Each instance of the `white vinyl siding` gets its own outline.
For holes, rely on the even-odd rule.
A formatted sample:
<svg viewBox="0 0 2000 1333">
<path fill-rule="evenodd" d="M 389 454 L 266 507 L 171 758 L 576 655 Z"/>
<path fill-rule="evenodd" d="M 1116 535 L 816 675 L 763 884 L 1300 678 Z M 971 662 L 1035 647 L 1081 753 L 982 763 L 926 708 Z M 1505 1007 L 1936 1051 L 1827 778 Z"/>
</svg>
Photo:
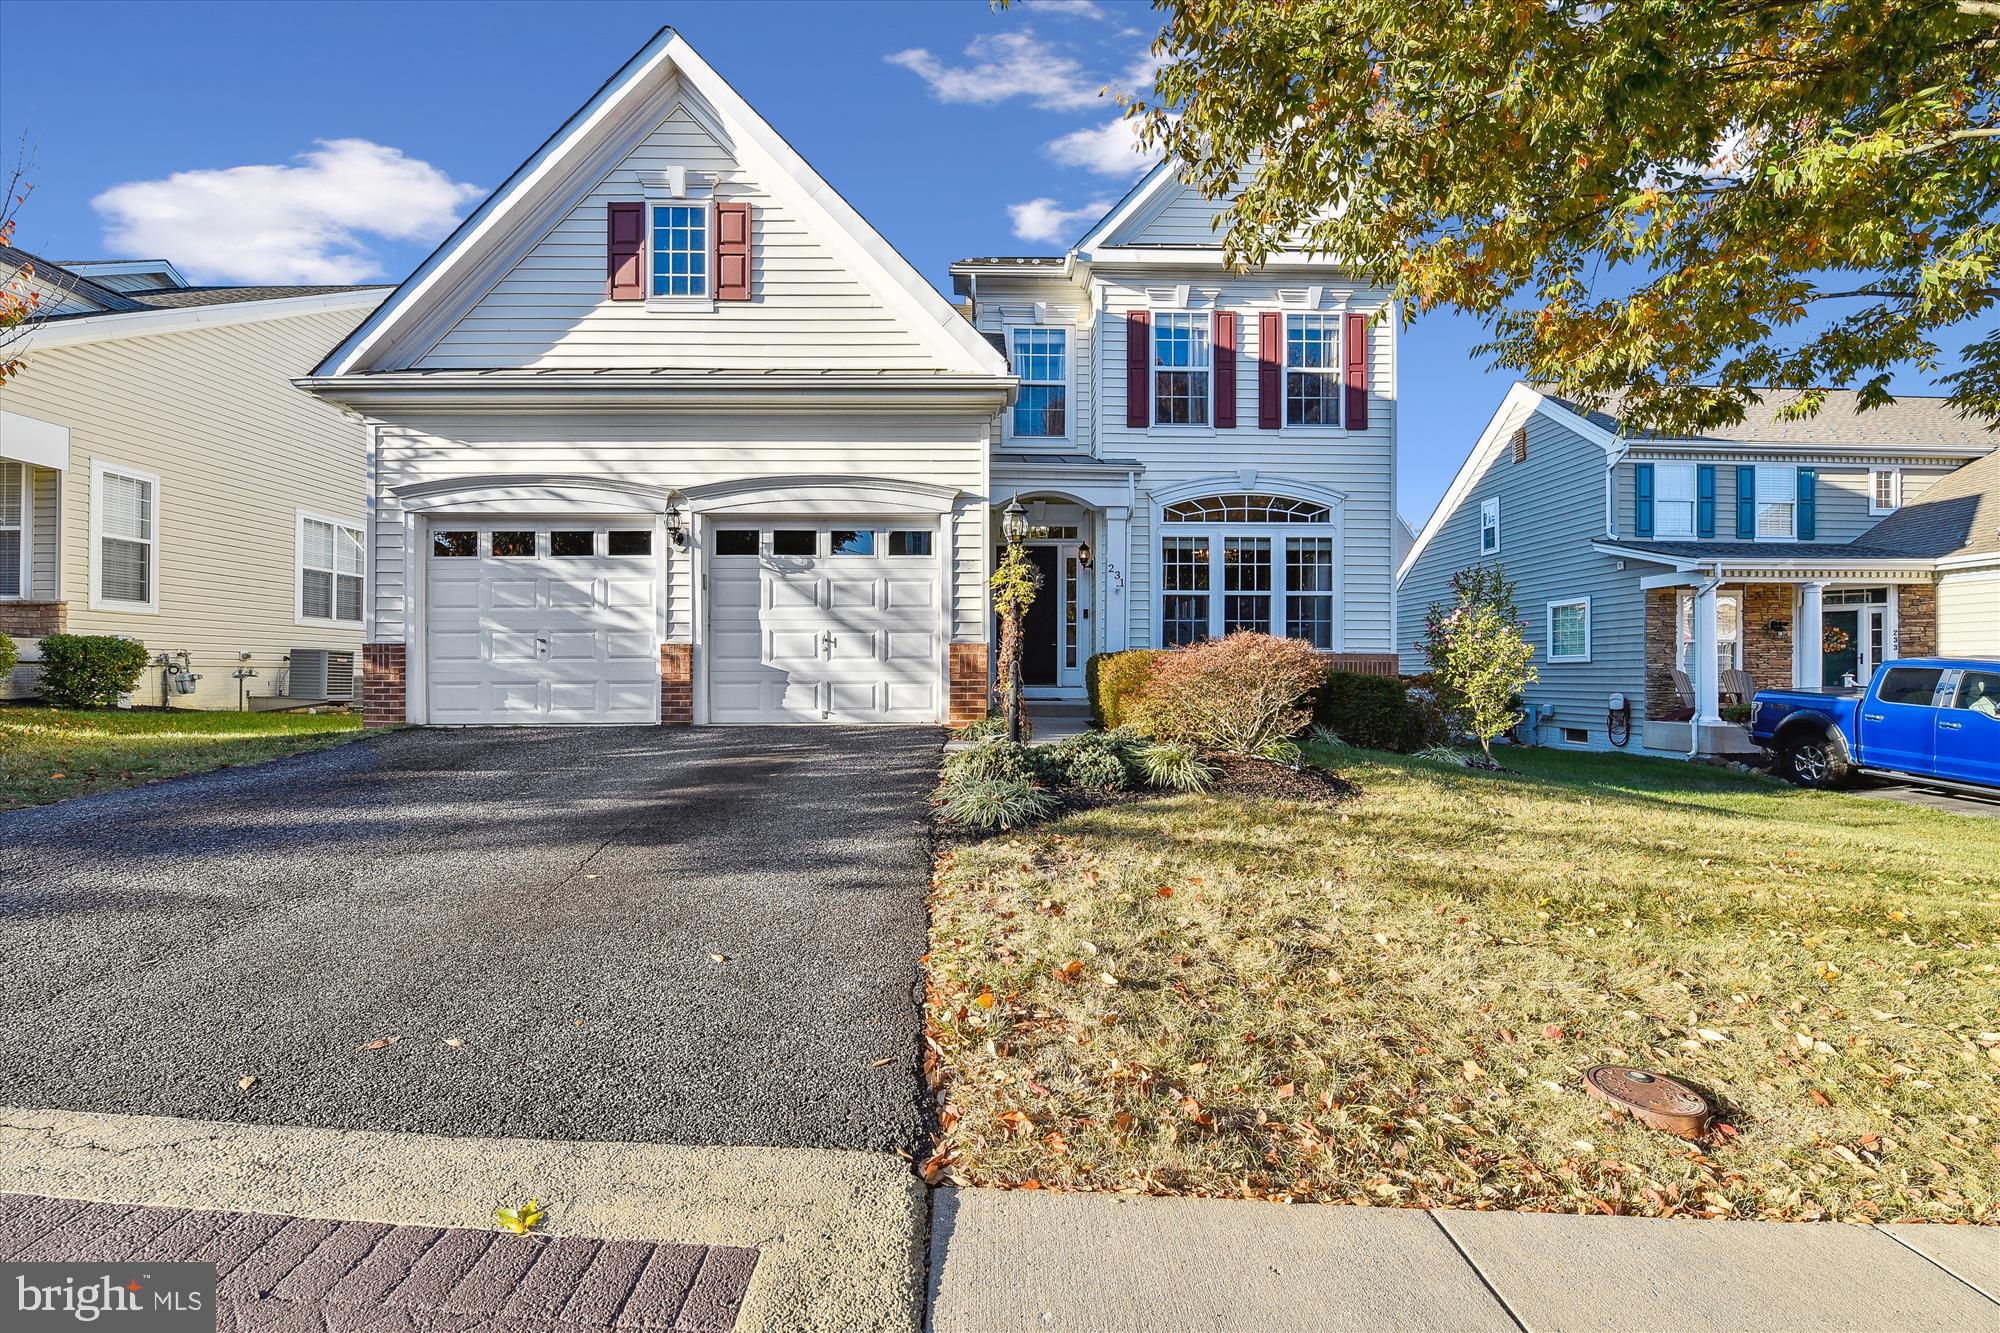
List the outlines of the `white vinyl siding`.
<svg viewBox="0 0 2000 1333">
<path fill-rule="evenodd" d="M 297 615 L 300 622 L 362 624 L 365 614 L 365 531 L 361 527 L 300 512 L 297 549 L 299 572 L 299 597 Z"/>
<path fill-rule="evenodd" d="M 160 489 L 156 475 L 97 461 L 92 467 L 92 609 L 156 611 L 159 586 L 157 550 Z"/>
<path fill-rule="evenodd" d="M 17 598 L 22 596 L 29 580 L 27 522 L 30 510 L 27 466 L 17 461 L 0 459 L 0 598 Z"/>
<path fill-rule="evenodd" d="M 1655 466 L 1655 519 L 1654 536 L 1661 538 L 1691 538 L 1697 534 L 1697 469 L 1695 464 L 1662 463 Z"/>
<path fill-rule="evenodd" d="M 936 356 L 786 208 L 772 199 L 686 109 L 676 104 L 630 154 L 607 170 L 588 194 L 414 363 L 421 369 L 504 367 L 618 369 L 936 369 Z M 693 183 L 715 181 L 714 200 L 751 203 L 753 298 L 682 312 L 652 308 L 650 302 L 613 302 L 606 291 L 606 205 L 634 198 L 635 180 L 681 167 Z"/>
<path fill-rule="evenodd" d="M 1755 487 L 1756 539 L 1761 540 L 1791 540 L 1794 536 L 1798 485 L 1796 468 L 1788 465 L 1760 465 L 1755 468 Z"/>
</svg>

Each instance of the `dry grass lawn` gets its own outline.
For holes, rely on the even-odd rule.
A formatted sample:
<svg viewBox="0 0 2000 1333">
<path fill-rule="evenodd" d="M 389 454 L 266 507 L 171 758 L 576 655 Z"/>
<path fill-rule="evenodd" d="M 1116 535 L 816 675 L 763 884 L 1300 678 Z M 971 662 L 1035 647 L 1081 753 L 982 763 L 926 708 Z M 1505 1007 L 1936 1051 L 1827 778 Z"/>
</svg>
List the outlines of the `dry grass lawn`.
<svg viewBox="0 0 2000 1333">
<path fill-rule="evenodd" d="M 0 811 L 135 785 L 160 778 L 262 760 L 349 740 L 360 731 L 360 717 L 346 714 L 248 713 L 183 710 L 77 710 L 0 706 Z"/>
<path fill-rule="evenodd" d="M 928 1067 L 941 1096 L 942 1138 L 928 1175 L 975 1184 L 1406 1205 L 1802 1219 L 2000 1221 L 2000 823 L 1860 797 L 1801 792 L 1761 779 L 1630 757 L 1508 751 L 1511 776 L 1365 752 L 1316 750 L 1363 791 L 1335 807 L 1196 795 L 1112 805 L 941 854 L 934 892 Z M 1580 1073 L 1599 1061 L 1660 1067 L 1716 1092 L 1725 1111 L 1707 1139 L 1691 1144 L 1610 1116 L 1580 1091 Z"/>
</svg>

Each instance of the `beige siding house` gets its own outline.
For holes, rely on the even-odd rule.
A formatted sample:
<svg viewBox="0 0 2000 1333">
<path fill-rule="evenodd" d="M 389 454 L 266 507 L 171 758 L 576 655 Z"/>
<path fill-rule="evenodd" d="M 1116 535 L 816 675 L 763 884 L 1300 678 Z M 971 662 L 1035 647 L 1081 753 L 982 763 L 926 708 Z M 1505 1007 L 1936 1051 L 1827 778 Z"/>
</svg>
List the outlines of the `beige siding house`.
<svg viewBox="0 0 2000 1333">
<path fill-rule="evenodd" d="M 24 370 L 0 390 L 0 630 L 15 638 L 24 659 L 0 697 L 33 696 L 39 636 L 51 632 L 123 636 L 143 642 L 154 659 L 131 696 L 134 704 L 229 709 L 284 698 L 342 697 L 362 639 L 366 605 L 363 550 L 368 497 L 366 435 L 360 423 L 295 388 L 290 382 L 354 328 L 384 295 L 379 288 L 119 288 L 15 251 L 0 255 L 0 273 L 33 261 L 38 280 L 60 293 L 56 311 L 29 334 Z"/>
</svg>

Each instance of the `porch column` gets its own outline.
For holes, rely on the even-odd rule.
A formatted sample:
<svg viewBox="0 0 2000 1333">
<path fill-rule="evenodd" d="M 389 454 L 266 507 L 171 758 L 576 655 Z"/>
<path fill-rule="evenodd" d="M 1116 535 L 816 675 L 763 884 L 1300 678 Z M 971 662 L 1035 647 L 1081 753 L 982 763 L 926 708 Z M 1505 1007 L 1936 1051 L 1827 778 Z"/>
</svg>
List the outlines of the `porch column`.
<svg viewBox="0 0 2000 1333">
<path fill-rule="evenodd" d="M 1719 715 L 1719 672 L 1717 634 L 1718 583 L 1710 582 L 1697 587 L 1693 611 L 1692 681 L 1695 695 L 1695 716 L 1692 723 L 1697 751 L 1701 751 L 1701 728 L 1709 726 L 1721 726 L 1722 720 Z"/>
<path fill-rule="evenodd" d="M 1794 689 L 1820 689 L 1823 683 L 1823 584 L 1816 582 L 1807 582 L 1799 585 L 1799 602 L 1795 620 L 1795 672 Z"/>
<path fill-rule="evenodd" d="M 1128 582 L 1131 565 L 1129 526 L 1130 508 L 1126 506 L 1107 506 L 1102 511 L 1104 518 L 1103 566 L 1104 604 L 1098 612 L 1103 621 L 1104 651 L 1113 652 L 1126 650 L 1129 640 L 1129 609 Z"/>
</svg>

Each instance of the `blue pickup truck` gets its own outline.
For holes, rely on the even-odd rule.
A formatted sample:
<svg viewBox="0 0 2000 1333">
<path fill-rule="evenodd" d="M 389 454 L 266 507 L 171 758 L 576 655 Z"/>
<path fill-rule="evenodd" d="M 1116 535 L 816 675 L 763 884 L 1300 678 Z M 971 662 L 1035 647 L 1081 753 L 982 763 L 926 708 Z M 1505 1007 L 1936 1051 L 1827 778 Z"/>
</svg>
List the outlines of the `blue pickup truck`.
<svg viewBox="0 0 2000 1333">
<path fill-rule="evenodd" d="M 1800 785 L 1823 788 L 1842 787 L 1860 772 L 1878 772 L 1930 783 L 2000 789 L 2000 660 L 1917 658 L 1889 662 L 1877 669 L 1864 691 L 1762 690 L 1755 692 L 1750 730 L 1753 740 L 1773 754 L 1777 773 Z"/>
</svg>

